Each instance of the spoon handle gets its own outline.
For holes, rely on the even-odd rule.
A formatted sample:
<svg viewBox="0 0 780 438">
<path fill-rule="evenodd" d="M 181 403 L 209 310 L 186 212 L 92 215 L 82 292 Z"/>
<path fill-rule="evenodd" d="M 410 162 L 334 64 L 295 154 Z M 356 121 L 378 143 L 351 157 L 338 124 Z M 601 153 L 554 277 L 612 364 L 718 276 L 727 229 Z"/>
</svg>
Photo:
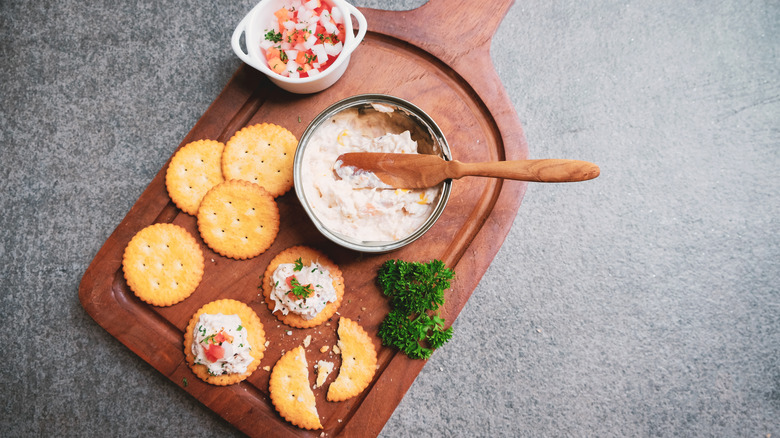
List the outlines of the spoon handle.
<svg viewBox="0 0 780 438">
<path fill-rule="evenodd" d="M 600 175 L 600 169 L 596 164 L 584 161 L 565 159 L 536 159 L 532 160 L 500 161 L 476 163 L 463 163 L 456 161 L 450 161 L 450 177 L 456 179 L 466 176 L 483 176 L 525 181 L 544 182 L 573 182 L 590 180 Z"/>
</svg>

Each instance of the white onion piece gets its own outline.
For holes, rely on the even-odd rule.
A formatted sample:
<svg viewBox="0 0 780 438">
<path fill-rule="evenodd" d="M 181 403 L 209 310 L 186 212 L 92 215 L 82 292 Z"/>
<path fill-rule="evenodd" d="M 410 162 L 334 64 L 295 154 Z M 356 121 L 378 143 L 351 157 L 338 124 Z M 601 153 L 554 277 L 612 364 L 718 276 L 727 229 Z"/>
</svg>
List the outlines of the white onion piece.
<svg viewBox="0 0 780 438">
<path fill-rule="evenodd" d="M 298 75 L 298 71 L 297 70 L 299 66 L 296 61 L 292 58 L 291 58 L 287 64 L 286 72 L 290 73 L 291 78 L 293 74 Z"/>
<path fill-rule="evenodd" d="M 328 32 L 329 34 L 336 33 L 337 33 L 338 27 L 337 29 L 336 25 L 329 21 L 325 23 L 323 23 L 323 25 L 327 33 Z"/>
<path fill-rule="evenodd" d="M 328 55 L 332 56 L 336 56 L 337 55 L 342 51 L 343 45 L 340 41 L 336 44 L 327 44 L 327 43 L 323 45 L 324 49 Z"/>
<path fill-rule="evenodd" d="M 315 44 L 311 49 L 315 56 L 317 56 L 317 62 L 319 63 L 325 63 L 328 57 L 328 54 L 323 45 L 321 44 Z"/>
<path fill-rule="evenodd" d="M 297 9 L 298 13 L 297 17 L 299 24 L 303 23 L 307 23 L 310 19 L 312 17 L 313 13 L 310 9 L 304 8 L 300 9 Z"/>
<path fill-rule="evenodd" d="M 324 26 L 325 24 L 330 22 L 331 15 L 327 12 L 329 11 L 323 11 L 321 15 L 320 16 L 320 23 Z"/>
<path fill-rule="evenodd" d="M 310 35 L 307 39 L 303 44 L 305 49 L 307 50 L 312 49 L 312 48 L 317 42 L 317 37 L 314 35 Z"/>
<path fill-rule="evenodd" d="M 344 20 L 343 14 L 342 14 L 341 10 L 336 7 L 334 7 L 333 6 L 331 15 L 332 15 L 334 21 L 339 24 L 343 24 Z"/>
</svg>

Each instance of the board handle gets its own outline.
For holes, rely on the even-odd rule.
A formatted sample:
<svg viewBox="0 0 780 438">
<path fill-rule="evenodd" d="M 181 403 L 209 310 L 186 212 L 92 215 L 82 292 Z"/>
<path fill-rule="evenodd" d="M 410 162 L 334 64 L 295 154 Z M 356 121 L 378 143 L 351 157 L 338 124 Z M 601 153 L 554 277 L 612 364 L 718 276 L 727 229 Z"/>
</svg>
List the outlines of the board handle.
<svg viewBox="0 0 780 438">
<path fill-rule="evenodd" d="M 493 36 L 514 0 L 495 0 L 488 2 L 482 2 L 471 0 L 430 0 L 416 9 L 404 11 L 391 11 L 365 8 L 361 8 L 365 14 L 372 31 L 396 37 L 425 49 L 449 64 L 459 62 L 463 55 L 474 55 L 475 49 L 488 48 Z M 457 39 L 457 44 L 453 44 L 452 39 Z"/>
<path fill-rule="evenodd" d="M 458 33 L 465 36 L 463 43 L 469 44 L 469 38 L 473 43 L 492 38 L 514 0 L 497 0 L 485 2 L 470 0 L 430 0 L 418 9 L 436 17 L 444 17 L 455 15 L 461 19 L 460 23 Z M 453 22 L 449 20 L 433 20 L 429 25 L 437 28 L 437 35 L 452 35 L 451 29 Z"/>
</svg>

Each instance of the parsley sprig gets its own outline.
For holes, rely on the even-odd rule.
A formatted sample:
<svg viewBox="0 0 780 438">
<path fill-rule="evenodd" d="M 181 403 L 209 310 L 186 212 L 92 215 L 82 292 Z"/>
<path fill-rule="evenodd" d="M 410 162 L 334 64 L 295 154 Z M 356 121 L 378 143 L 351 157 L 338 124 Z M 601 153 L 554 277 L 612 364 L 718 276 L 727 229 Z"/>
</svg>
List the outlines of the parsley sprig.
<svg viewBox="0 0 780 438">
<path fill-rule="evenodd" d="M 454 272 L 446 267 L 441 260 L 433 260 L 427 263 L 415 262 L 407 262 L 400 260 L 389 260 L 380 267 L 377 280 L 385 295 L 390 297 L 391 311 L 379 327 L 378 334 L 384 345 L 395 346 L 413 359 L 428 359 L 434 350 L 440 347 L 452 337 L 452 327 L 444 329 L 445 320 L 435 313 L 445 302 L 444 291 L 450 287 L 450 281 L 454 276 Z"/>
</svg>

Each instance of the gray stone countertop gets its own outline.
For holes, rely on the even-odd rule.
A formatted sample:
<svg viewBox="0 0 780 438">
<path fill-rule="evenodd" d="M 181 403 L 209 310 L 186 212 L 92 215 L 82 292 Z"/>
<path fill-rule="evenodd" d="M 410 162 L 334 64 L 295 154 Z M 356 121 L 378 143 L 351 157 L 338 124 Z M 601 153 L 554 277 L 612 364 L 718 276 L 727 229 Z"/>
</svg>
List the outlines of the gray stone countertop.
<svg viewBox="0 0 780 438">
<path fill-rule="evenodd" d="M 567 185 L 530 185 L 506 241 L 456 322 L 452 341 L 433 355 L 381 433 L 387 437 L 452 436 L 780 436 L 780 131 L 780 4 L 776 1 L 525 1 L 513 4 L 492 42 L 492 59 L 522 123 L 533 157 L 577 158 L 599 163 L 603 174 L 592 182 Z M 240 65 L 228 46 L 232 29 L 254 2 L 154 1 L 5 1 L 0 4 L 0 317 L 5 327 L 0 372 L 1 435 L 8 436 L 234 436 L 241 434 L 118 342 L 87 315 L 77 297 L 79 282 L 95 254 L 163 164 Z M 419 6 L 423 1 L 354 1 L 357 6 L 402 10 Z"/>
</svg>

